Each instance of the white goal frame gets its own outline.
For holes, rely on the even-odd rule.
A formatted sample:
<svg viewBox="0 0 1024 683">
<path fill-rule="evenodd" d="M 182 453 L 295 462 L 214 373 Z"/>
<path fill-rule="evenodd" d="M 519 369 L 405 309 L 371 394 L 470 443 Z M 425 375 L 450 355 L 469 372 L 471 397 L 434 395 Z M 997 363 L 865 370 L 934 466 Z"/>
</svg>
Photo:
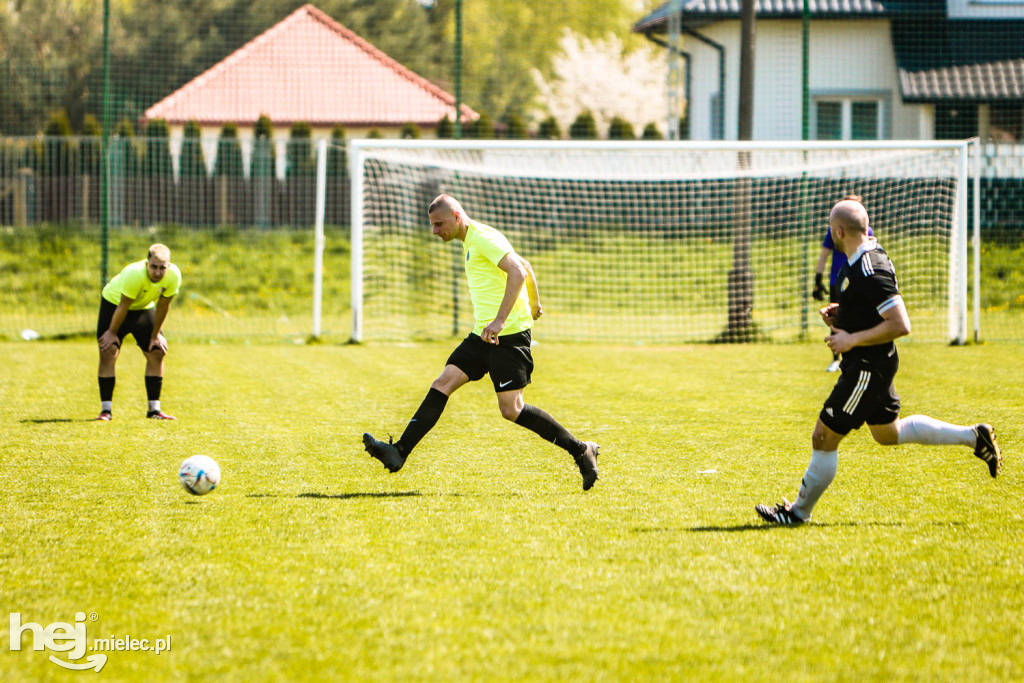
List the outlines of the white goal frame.
<svg viewBox="0 0 1024 683">
<path fill-rule="evenodd" d="M 709 142 L 480 140 L 424 140 L 352 139 L 347 142 L 351 183 L 351 278 L 352 342 L 364 342 L 363 260 L 365 211 L 363 202 L 365 162 L 377 150 L 408 150 L 415 152 L 431 149 L 473 151 L 529 150 L 539 155 L 578 151 L 599 151 L 610 155 L 707 151 L 735 152 L 784 151 L 791 152 L 877 150 L 954 150 L 958 152 L 957 185 L 952 229 L 949 241 L 948 343 L 965 344 L 968 334 L 968 204 L 967 195 L 973 146 L 978 147 L 976 140 L 948 141 L 726 141 Z M 614 163 L 604 167 L 589 168 L 583 173 L 548 169 L 540 170 L 535 177 L 581 180 L 630 180 L 630 176 L 616 175 Z M 979 295 L 979 273 L 976 267 L 973 280 L 975 302 Z M 696 169 L 694 178 L 718 177 Z M 663 180 L 689 177 L 675 173 L 663 175 Z M 493 176 L 515 176 L 500 169 L 493 169 Z M 659 173 L 656 169 L 642 179 L 657 179 Z M 474 173 L 489 173 L 485 167 L 473 166 Z M 978 224 L 974 225 L 974 244 L 978 239 Z M 764 175 L 755 168 L 748 175 L 757 176 Z M 727 177 L 741 178 L 744 173 L 733 173 Z M 975 311 L 975 339 L 979 335 Z M 975 198 L 979 178 L 975 172 Z M 428 229 L 424 208 L 424 231 Z M 977 222 L 978 207 L 976 203 L 974 214 Z"/>
</svg>

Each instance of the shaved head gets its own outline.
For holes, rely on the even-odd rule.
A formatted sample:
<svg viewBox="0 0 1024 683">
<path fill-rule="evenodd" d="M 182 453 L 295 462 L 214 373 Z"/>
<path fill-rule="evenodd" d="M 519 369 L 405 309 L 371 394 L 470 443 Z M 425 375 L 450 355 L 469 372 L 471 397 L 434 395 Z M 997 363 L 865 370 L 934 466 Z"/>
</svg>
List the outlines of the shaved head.
<svg viewBox="0 0 1024 683">
<path fill-rule="evenodd" d="M 447 242 L 453 239 L 464 239 L 470 221 L 459 201 L 449 194 L 441 194 L 434 199 L 429 206 L 428 214 L 434 235 Z"/>
<path fill-rule="evenodd" d="M 867 234 L 869 222 L 867 211 L 859 201 L 852 199 L 845 199 L 835 204 L 830 213 L 830 223 L 847 231 Z"/>
<path fill-rule="evenodd" d="M 428 213 L 432 214 L 440 210 L 446 211 L 448 213 L 453 213 L 458 212 L 461 216 L 465 217 L 465 212 L 457 199 L 450 195 L 446 194 L 441 194 L 432 201 L 429 207 Z"/>
</svg>

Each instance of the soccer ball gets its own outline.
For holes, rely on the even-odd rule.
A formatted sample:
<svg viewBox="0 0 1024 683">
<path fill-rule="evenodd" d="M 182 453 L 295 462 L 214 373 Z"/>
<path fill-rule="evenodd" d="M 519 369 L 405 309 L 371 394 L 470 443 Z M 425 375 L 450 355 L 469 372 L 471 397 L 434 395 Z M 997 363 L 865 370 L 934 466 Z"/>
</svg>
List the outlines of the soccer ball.
<svg viewBox="0 0 1024 683">
<path fill-rule="evenodd" d="M 193 455 L 184 460 L 180 466 L 178 475 L 181 485 L 190 493 L 194 495 L 204 495 L 216 488 L 220 480 L 220 469 L 217 463 L 207 455 Z"/>
</svg>

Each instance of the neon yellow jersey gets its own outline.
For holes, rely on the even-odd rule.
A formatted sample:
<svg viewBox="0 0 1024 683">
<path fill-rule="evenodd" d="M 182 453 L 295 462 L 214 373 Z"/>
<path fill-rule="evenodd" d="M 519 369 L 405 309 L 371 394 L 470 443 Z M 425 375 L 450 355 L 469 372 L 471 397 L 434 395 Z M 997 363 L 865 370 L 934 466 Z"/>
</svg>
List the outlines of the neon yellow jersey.
<svg viewBox="0 0 1024 683">
<path fill-rule="evenodd" d="M 103 288 L 102 295 L 104 299 L 116 305 L 120 303 L 122 294 L 134 300 L 128 310 L 139 310 L 154 307 L 156 301 L 160 296 L 171 297 L 179 293 L 181 282 L 181 272 L 175 264 L 169 264 L 162 279 L 155 283 L 150 280 L 147 269 L 147 259 L 128 265 Z"/>
<path fill-rule="evenodd" d="M 480 335 L 484 327 L 495 319 L 505 294 L 507 274 L 496 266 L 506 255 L 515 251 L 509 241 L 496 228 L 471 220 L 468 224 L 463 246 L 464 264 L 475 317 L 474 333 Z M 499 336 L 517 333 L 531 328 L 533 324 L 525 282 Z"/>
</svg>

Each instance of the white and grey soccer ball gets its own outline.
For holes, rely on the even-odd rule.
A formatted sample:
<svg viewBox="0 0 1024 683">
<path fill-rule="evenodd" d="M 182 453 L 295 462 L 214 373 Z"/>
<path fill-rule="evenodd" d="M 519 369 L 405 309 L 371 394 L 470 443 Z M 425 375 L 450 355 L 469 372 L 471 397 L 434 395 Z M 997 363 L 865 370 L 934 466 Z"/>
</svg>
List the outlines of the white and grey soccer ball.
<svg viewBox="0 0 1024 683">
<path fill-rule="evenodd" d="M 204 495 L 215 489 L 220 481 L 221 474 L 219 465 L 211 457 L 204 455 L 193 455 L 184 460 L 180 466 L 178 475 L 181 485 L 190 493 L 194 495 Z"/>
</svg>

